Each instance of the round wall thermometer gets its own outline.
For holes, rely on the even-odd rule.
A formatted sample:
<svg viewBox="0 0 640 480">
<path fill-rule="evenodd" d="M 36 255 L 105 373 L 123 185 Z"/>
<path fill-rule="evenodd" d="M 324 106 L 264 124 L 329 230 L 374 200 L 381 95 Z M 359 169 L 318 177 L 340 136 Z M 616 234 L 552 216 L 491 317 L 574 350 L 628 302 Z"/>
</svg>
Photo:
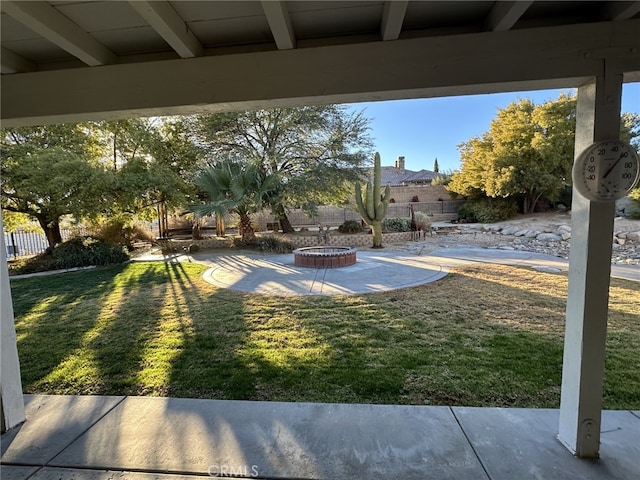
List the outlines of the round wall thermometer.
<svg viewBox="0 0 640 480">
<path fill-rule="evenodd" d="M 572 175 L 575 188 L 581 195 L 592 201 L 614 201 L 623 197 L 635 187 L 640 176 L 640 163 L 638 155 L 633 146 L 621 140 L 600 141 L 591 145 L 580 154 L 574 164 Z"/>
</svg>

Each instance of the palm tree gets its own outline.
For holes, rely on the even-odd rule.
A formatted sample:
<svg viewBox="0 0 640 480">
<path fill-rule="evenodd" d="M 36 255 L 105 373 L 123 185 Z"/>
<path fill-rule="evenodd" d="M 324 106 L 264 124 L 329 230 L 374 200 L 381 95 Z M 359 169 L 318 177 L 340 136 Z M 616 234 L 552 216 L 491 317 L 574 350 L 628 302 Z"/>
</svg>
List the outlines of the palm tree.
<svg viewBox="0 0 640 480">
<path fill-rule="evenodd" d="M 207 197 L 207 203 L 200 205 L 193 205 L 189 208 L 199 216 L 215 214 L 223 216 L 229 212 L 238 214 L 240 218 L 239 232 L 243 243 L 250 244 L 255 243 L 255 234 L 250 215 L 260 210 L 267 205 L 280 190 L 280 184 L 278 176 L 274 174 L 269 175 L 264 173 L 257 164 L 245 161 L 236 157 L 225 157 L 214 165 L 204 170 L 196 177 L 195 183 L 204 193 Z"/>
</svg>

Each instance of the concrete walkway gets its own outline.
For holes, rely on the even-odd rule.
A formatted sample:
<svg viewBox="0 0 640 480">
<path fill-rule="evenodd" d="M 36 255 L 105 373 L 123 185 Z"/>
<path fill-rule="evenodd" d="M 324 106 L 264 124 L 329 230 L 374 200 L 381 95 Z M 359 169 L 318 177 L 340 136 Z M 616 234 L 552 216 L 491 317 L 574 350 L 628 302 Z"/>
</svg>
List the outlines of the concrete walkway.
<svg viewBox="0 0 640 480">
<path fill-rule="evenodd" d="M 620 411 L 603 411 L 601 455 L 599 460 L 575 459 L 556 439 L 558 410 L 419 406 L 362 405 L 231 401 L 142 397 L 68 396 L 37 396 L 25 395 L 28 422 L 2 436 L 2 479 L 66 480 L 83 479 L 185 480 L 213 476 L 237 478 L 292 479 L 474 480 L 579 479 L 583 480 L 640 479 L 640 412 Z"/>
<path fill-rule="evenodd" d="M 218 287 L 253 293 L 281 295 L 331 295 L 372 293 L 422 285 L 445 277 L 451 268 L 476 263 L 503 264 L 531 268 L 539 271 L 552 272 L 567 271 L 568 260 L 543 254 L 513 250 L 491 249 L 474 247 L 458 248 L 442 248 L 422 255 L 419 242 L 412 246 L 416 252 L 397 250 L 362 250 L 357 253 L 357 262 L 354 266 L 332 269 L 314 269 L 295 266 L 292 254 L 270 255 L 246 252 L 220 254 L 207 252 L 190 255 L 176 255 L 165 257 L 158 255 L 139 257 L 139 261 L 159 260 L 201 263 L 212 267 L 204 273 L 205 280 Z M 612 276 L 631 280 L 640 281 L 640 269 L 636 266 L 612 266 Z"/>
</svg>

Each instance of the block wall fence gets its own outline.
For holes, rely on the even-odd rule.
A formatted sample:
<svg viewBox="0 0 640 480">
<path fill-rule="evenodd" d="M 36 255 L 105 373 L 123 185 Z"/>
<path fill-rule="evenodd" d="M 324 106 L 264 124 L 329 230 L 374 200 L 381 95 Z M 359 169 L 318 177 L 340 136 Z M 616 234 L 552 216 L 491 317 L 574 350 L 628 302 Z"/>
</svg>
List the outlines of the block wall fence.
<svg viewBox="0 0 640 480">
<path fill-rule="evenodd" d="M 388 212 L 386 218 L 410 218 L 410 205 L 414 206 L 414 212 L 422 212 L 432 216 L 432 221 L 446 221 L 456 219 L 459 206 L 465 202 L 462 198 L 452 198 L 444 186 L 391 187 L 391 197 L 396 201 L 389 204 Z M 361 217 L 356 210 L 355 203 L 344 207 L 330 206 L 319 206 L 317 215 L 310 216 L 300 209 L 293 209 L 288 212 L 288 218 L 294 227 L 326 225 L 336 227 L 348 220 L 361 221 Z M 275 218 L 267 211 L 252 216 L 255 225 L 260 230 L 270 230 L 269 225 L 276 222 Z M 418 197 L 418 202 L 412 202 L 413 197 Z"/>
<path fill-rule="evenodd" d="M 413 202 L 413 197 L 418 197 L 418 202 L 431 203 L 441 201 L 447 201 L 455 199 L 446 188 L 441 185 L 427 186 L 411 186 L 391 187 L 391 198 L 395 200 L 396 203 L 406 203 Z"/>
<path fill-rule="evenodd" d="M 318 235 L 291 235 L 279 233 L 265 232 L 259 232 L 255 235 L 259 238 L 270 237 L 274 237 L 290 243 L 296 248 L 308 247 L 321 245 L 336 246 L 343 246 L 359 248 L 372 246 L 373 239 L 371 234 L 347 234 L 331 233 L 327 242 L 321 242 Z M 202 249 L 219 248 L 232 248 L 233 244 L 233 239 L 229 237 L 223 238 L 212 237 L 206 238 L 200 240 L 186 239 L 157 239 L 159 244 L 168 251 L 182 252 L 188 249 L 190 246 L 195 245 Z M 412 232 L 397 232 L 393 233 L 382 233 L 382 239 L 383 245 L 404 242 L 412 240 L 414 236 Z"/>
</svg>

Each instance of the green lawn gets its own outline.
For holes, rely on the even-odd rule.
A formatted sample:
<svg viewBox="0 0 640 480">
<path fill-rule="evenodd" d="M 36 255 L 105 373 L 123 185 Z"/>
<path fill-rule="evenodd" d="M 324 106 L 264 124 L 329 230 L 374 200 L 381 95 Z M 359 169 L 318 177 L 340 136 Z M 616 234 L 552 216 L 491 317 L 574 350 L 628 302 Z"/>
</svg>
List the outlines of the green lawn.
<svg viewBox="0 0 640 480">
<path fill-rule="evenodd" d="M 292 297 L 259 296 L 218 289 L 202 281 L 203 266 L 190 264 L 138 263 L 61 275 L 11 280 L 24 391 L 28 393 L 72 394 L 141 395 L 256 400 L 487 406 L 559 407 L 566 276 L 492 265 L 461 268 L 436 283 L 387 293 L 333 297 Z M 616 279 L 612 282 L 604 400 L 605 409 L 640 409 L 640 284 Z"/>
</svg>

